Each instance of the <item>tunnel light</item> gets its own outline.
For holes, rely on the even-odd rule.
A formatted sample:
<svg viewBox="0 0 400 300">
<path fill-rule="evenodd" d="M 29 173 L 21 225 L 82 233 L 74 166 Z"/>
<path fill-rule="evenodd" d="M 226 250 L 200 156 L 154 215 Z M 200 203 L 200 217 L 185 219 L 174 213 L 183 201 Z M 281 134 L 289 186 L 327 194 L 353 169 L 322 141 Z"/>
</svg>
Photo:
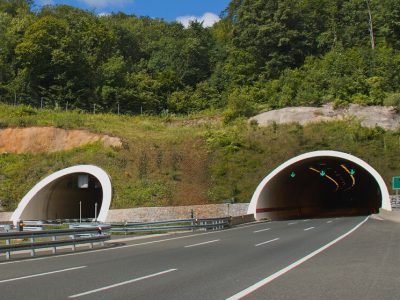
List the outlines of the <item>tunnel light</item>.
<svg viewBox="0 0 400 300">
<path fill-rule="evenodd" d="M 354 178 L 355 170 L 353 169 L 349 170 L 344 164 L 341 164 L 341 166 L 350 176 L 352 180 L 352 188 L 355 184 L 355 176 Z"/>
<path fill-rule="evenodd" d="M 320 176 L 324 177 L 331 181 L 332 182 L 336 185 L 336 190 L 335 190 L 336 192 L 339 188 L 339 185 L 337 181 L 332 178 L 333 177 L 328 176 L 324 170 L 318 170 L 314 168 L 310 167 L 309 169 L 315 172 L 320 174 Z"/>
<path fill-rule="evenodd" d="M 89 186 L 89 176 L 86 174 L 82 174 L 78 175 L 78 188 L 83 189 L 87 189 Z"/>
</svg>

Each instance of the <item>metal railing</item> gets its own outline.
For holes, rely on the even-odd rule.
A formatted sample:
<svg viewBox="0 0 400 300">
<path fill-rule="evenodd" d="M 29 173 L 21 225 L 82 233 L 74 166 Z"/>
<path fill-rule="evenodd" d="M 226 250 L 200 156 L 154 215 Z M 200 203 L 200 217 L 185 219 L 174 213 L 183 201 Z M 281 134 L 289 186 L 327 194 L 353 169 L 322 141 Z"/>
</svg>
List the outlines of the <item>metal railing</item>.
<svg viewBox="0 0 400 300">
<path fill-rule="evenodd" d="M 39 249 L 48 248 L 52 249 L 52 253 L 56 253 L 57 247 L 64 246 L 72 246 L 72 250 L 75 251 L 78 244 L 89 244 L 91 249 L 93 247 L 93 243 L 101 243 L 103 247 L 105 241 L 110 239 L 110 226 L 100 225 L 102 226 L 94 226 L 87 228 L 61 229 L 40 231 L 30 231 L 14 232 L 0 233 L 0 241 L 5 241 L 5 244 L 0 244 L 0 253 L 6 253 L 6 259 L 10 259 L 12 252 L 27 250 L 30 250 L 31 256 L 35 256 L 35 250 Z"/>
<path fill-rule="evenodd" d="M 152 232 L 175 231 L 216 230 L 220 230 L 226 228 L 230 226 L 230 218 L 211 218 L 209 219 L 186 219 L 178 220 L 164 221 L 141 223 L 130 223 L 126 222 L 120 223 L 111 223 L 111 233 L 126 233 Z"/>
</svg>

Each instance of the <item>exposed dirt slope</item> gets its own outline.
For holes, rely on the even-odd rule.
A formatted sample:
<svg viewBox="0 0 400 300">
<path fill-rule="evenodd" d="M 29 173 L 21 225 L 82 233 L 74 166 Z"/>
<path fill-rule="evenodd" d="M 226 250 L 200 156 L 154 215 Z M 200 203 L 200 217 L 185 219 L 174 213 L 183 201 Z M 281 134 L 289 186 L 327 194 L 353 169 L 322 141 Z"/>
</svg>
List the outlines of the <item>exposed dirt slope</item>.
<svg viewBox="0 0 400 300">
<path fill-rule="evenodd" d="M 262 113 L 252 118 L 257 121 L 260 126 L 267 126 L 274 122 L 278 124 L 293 123 L 298 123 L 302 125 L 309 123 L 328 121 L 340 120 L 353 117 L 360 120 L 362 126 L 369 127 L 373 127 L 378 126 L 388 130 L 396 130 L 400 125 L 400 117 L 396 110 L 392 107 L 374 106 L 363 106 L 352 104 L 347 108 L 334 109 L 330 103 L 321 107 L 290 107 L 277 110 L 274 110 Z"/>
<path fill-rule="evenodd" d="M 99 141 L 108 146 L 121 147 L 122 143 L 120 138 L 96 134 L 83 130 L 67 130 L 51 127 L 32 127 L 30 128 L 9 128 L 0 130 L 0 153 L 10 152 L 15 153 L 34 153 L 53 152 L 67 150 L 87 144 Z"/>
</svg>

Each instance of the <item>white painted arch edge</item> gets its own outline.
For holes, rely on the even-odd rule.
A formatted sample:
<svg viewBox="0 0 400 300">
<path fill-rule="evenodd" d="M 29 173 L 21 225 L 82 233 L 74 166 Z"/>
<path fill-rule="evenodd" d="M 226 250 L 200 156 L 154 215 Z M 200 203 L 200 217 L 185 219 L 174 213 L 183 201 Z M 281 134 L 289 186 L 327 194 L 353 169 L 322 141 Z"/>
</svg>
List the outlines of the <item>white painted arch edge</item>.
<svg viewBox="0 0 400 300">
<path fill-rule="evenodd" d="M 78 165 L 60 170 L 48 176 L 36 184 L 23 198 L 14 212 L 11 217 L 11 221 L 15 224 L 19 221 L 22 214 L 24 210 L 29 203 L 35 196 L 36 194 L 49 184 L 54 181 L 64 176 L 79 173 L 83 173 L 92 175 L 98 179 L 101 185 L 103 193 L 102 205 L 97 219 L 100 222 L 105 222 L 111 204 L 112 194 L 112 188 L 111 181 L 109 175 L 105 171 L 98 167 L 93 165 Z"/>
<path fill-rule="evenodd" d="M 378 184 L 381 192 L 382 200 L 382 209 L 392 211 L 390 200 L 389 192 L 385 183 L 383 179 L 379 173 L 371 166 L 367 163 L 359 158 L 350 154 L 342 152 L 329 150 L 325 150 L 321 151 L 316 151 L 305 153 L 290 159 L 284 163 L 279 166 L 266 176 L 257 187 L 252 197 L 247 213 L 256 215 L 256 211 L 259 197 L 262 191 L 271 179 L 288 167 L 300 161 L 311 158 L 318 157 L 332 157 L 345 159 L 353 162 L 363 168 L 372 175 Z"/>
</svg>

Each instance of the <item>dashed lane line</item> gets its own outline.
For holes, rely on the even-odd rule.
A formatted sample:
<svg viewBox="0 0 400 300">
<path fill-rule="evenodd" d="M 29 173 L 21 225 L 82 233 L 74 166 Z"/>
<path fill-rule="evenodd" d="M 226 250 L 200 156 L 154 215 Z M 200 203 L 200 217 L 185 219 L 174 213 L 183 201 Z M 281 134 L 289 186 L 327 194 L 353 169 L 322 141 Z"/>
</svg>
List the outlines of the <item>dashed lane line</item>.
<svg viewBox="0 0 400 300">
<path fill-rule="evenodd" d="M 264 242 L 257 244 L 254 246 L 256 247 L 266 244 L 279 240 L 281 238 L 277 238 Z"/>
<path fill-rule="evenodd" d="M 0 284 L 9 282 L 16 281 L 20 280 L 33 278 L 38 277 L 49 275 L 59 273 L 76 270 L 88 267 L 86 266 L 78 266 L 80 267 L 76 267 L 65 269 L 41 273 L 30 275 L 19 277 L 2 280 L 0 280 Z"/>
<path fill-rule="evenodd" d="M 187 248 L 203 245 L 213 243 L 220 241 L 220 239 L 218 239 L 216 240 L 208 241 L 200 243 L 189 245 L 183 247 Z"/>
<path fill-rule="evenodd" d="M 77 294 L 72 295 L 67 298 L 76 298 L 80 297 L 99 292 L 117 287 L 124 285 L 125 285 L 143 280 L 162 275 L 168 273 L 173 272 L 178 270 L 176 269 L 170 269 L 168 270 L 156 273 L 126 281 L 107 286 L 92 290 Z"/>
<path fill-rule="evenodd" d="M 257 233 L 270 230 L 272 228 L 265 228 L 267 229 L 263 229 L 254 231 L 254 233 Z"/>
<path fill-rule="evenodd" d="M 306 231 L 314 229 L 316 227 L 311 227 L 304 229 L 304 231 Z"/>
</svg>

